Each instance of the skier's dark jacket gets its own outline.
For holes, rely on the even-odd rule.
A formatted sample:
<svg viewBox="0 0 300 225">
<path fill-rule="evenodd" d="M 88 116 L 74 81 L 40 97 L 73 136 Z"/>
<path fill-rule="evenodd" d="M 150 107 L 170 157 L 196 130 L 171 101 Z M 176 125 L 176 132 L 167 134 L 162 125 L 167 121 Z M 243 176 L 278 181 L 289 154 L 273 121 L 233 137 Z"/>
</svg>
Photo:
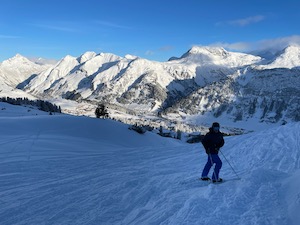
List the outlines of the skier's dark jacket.
<svg viewBox="0 0 300 225">
<path fill-rule="evenodd" d="M 212 128 L 210 128 L 209 131 L 204 137 L 202 141 L 202 143 L 205 149 L 207 154 L 218 154 L 219 150 L 224 144 L 225 143 L 224 140 L 223 135 L 219 130 L 217 133 L 212 130 Z"/>
</svg>

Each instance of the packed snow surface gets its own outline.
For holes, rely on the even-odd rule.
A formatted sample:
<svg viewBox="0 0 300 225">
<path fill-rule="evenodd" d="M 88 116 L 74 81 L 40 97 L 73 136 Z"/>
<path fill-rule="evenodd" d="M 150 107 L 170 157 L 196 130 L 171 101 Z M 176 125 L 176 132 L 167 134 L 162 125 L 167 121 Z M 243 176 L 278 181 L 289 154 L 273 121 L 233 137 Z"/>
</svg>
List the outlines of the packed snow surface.
<svg viewBox="0 0 300 225">
<path fill-rule="evenodd" d="M 207 158 L 201 144 L 190 144 L 170 138 L 163 138 L 149 131 L 142 135 L 128 129 L 128 126 L 118 122 L 93 118 L 62 115 L 49 115 L 17 106 L 0 103 L 0 133 L 1 137 L 0 160 L 0 217 L 1 225 L 36 224 L 150 224 L 232 224 L 241 225 L 264 224 L 293 225 L 300 224 L 300 159 L 300 123 L 293 123 L 271 129 L 233 137 L 228 137 L 220 155 L 224 165 L 219 175 L 227 181 L 221 184 L 213 184 L 198 180 Z"/>
</svg>

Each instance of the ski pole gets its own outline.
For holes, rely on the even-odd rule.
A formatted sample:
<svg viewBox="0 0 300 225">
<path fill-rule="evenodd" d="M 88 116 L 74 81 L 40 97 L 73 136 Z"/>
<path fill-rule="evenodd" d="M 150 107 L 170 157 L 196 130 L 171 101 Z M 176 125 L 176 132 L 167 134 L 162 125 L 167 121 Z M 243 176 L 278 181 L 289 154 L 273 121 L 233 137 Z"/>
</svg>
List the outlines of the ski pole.
<svg viewBox="0 0 300 225">
<path fill-rule="evenodd" d="M 231 168 L 234 172 L 238 179 L 241 179 L 238 175 L 237 173 L 232 166 L 225 156 L 221 150 L 218 151 L 220 151 L 222 155 L 230 166 Z"/>
</svg>

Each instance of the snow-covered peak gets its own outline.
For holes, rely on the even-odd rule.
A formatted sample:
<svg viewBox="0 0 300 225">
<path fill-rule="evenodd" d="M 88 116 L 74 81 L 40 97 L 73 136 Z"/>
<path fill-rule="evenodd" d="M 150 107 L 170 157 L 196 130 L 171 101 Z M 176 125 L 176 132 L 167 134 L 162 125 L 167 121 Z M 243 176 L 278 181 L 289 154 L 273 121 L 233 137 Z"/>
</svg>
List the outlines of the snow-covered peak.
<svg viewBox="0 0 300 225">
<path fill-rule="evenodd" d="M 96 56 L 96 53 L 91 51 L 89 51 L 85 53 L 78 58 L 78 61 L 81 63 L 83 63 L 91 59 Z"/>
<path fill-rule="evenodd" d="M 127 54 L 125 56 L 126 59 L 133 60 L 137 59 L 138 57 L 133 55 Z"/>
<path fill-rule="evenodd" d="M 85 61 L 81 67 L 80 68 L 84 71 L 86 71 L 87 75 L 91 75 L 95 73 L 99 70 L 102 70 L 99 68 L 106 69 L 102 67 L 104 65 L 108 66 L 114 64 L 122 59 L 122 58 L 116 55 L 108 53 L 99 53 L 101 54 L 97 54 Z M 92 56 L 91 54 L 90 56 Z"/>
<path fill-rule="evenodd" d="M 31 65 L 32 63 L 40 65 L 53 65 L 57 63 L 59 61 L 55 59 L 48 59 L 40 57 L 26 57 L 18 53 L 13 57 L 6 60 L 1 63 L 0 62 L 0 66 L 1 64 L 5 66 L 10 67 L 14 65 L 21 65 L 19 64 L 27 65 L 25 64 Z"/>
<path fill-rule="evenodd" d="M 76 58 L 72 56 L 69 55 L 65 56 L 62 60 L 61 59 L 57 65 L 58 68 L 59 66 L 62 70 L 64 67 L 72 68 L 76 65 L 80 64 L 79 63 L 77 59 L 78 58 Z"/>
<path fill-rule="evenodd" d="M 202 46 L 194 46 L 187 52 L 190 54 L 199 54 L 210 55 L 223 56 L 223 57 L 229 54 L 224 48 L 220 47 L 216 47 Z"/>
<path fill-rule="evenodd" d="M 13 57 L 8 60 L 21 59 L 27 59 L 25 57 L 18 53 Z"/>
<path fill-rule="evenodd" d="M 103 64 L 108 63 L 112 63 L 118 61 L 119 61 L 123 58 L 121 57 L 111 53 L 101 53 L 97 54 L 93 52 L 88 52 L 86 53 L 79 58 L 81 59 L 78 60 L 80 64 L 83 64 L 82 68 L 87 71 L 91 71 L 91 70 L 95 72 L 95 71 L 98 67 L 98 70 Z M 91 66 L 92 68 L 89 67 Z"/>
<path fill-rule="evenodd" d="M 20 54 L 16 54 L 15 56 L 4 61 L 3 61 L 1 65 L 6 67 L 10 67 L 16 65 L 20 65 L 22 66 L 27 65 L 31 66 L 35 63 L 31 61 L 25 57 Z"/>
<path fill-rule="evenodd" d="M 261 57 L 251 55 L 242 53 L 230 52 L 221 47 L 195 46 L 194 46 L 178 60 L 179 62 L 184 63 L 190 63 L 202 65 L 212 65 L 232 67 L 236 67 L 248 65 L 256 63 L 260 61 L 261 61 Z"/>
<path fill-rule="evenodd" d="M 7 60 L 3 61 L 0 65 L 0 78 L 4 80 L 8 84 L 12 86 L 16 86 L 34 74 L 37 74 L 49 68 L 49 65 L 40 65 L 36 63 L 31 61 L 27 58 L 19 54 L 18 54 L 13 57 Z"/>
<path fill-rule="evenodd" d="M 293 44 L 295 45 L 291 45 L 287 47 L 283 50 L 285 53 L 291 53 L 289 54 L 299 53 L 300 49 L 300 45 Z"/>
<path fill-rule="evenodd" d="M 290 69 L 294 67 L 299 67 L 300 65 L 300 46 L 298 45 L 291 45 L 286 48 L 280 53 L 278 55 L 273 62 L 265 66 L 262 67 L 266 69 L 281 68 L 286 68 Z"/>
<path fill-rule="evenodd" d="M 107 61 L 108 63 L 108 61 L 112 62 L 121 60 L 123 58 L 121 57 L 111 53 L 101 53 L 97 55 L 100 56 L 105 60 L 103 61 Z"/>
<path fill-rule="evenodd" d="M 69 55 L 67 55 L 62 59 L 55 65 L 45 70 L 32 80 L 32 82 L 27 85 L 27 88 L 31 89 L 33 93 L 48 89 L 52 84 L 52 82 L 54 82 L 69 74 L 72 69 L 73 69 L 80 64 L 79 63 L 76 58 Z"/>
<path fill-rule="evenodd" d="M 61 62 L 59 63 L 64 62 L 72 61 L 76 60 L 76 58 L 70 55 L 67 55 L 59 61 Z"/>
</svg>

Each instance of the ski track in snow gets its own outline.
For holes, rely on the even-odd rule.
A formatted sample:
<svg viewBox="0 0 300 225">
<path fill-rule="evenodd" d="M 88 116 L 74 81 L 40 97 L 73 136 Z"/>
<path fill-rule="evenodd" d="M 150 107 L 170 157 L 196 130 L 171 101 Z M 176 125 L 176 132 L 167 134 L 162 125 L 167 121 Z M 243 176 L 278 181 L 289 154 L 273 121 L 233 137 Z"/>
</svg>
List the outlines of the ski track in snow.
<svg viewBox="0 0 300 225">
<path fill-rule="evenodd" d="M 12 125 L 12 129 L 7 132 L 1 128 L 0 173 L 0 217 L 1 225 L 20 224 L 157 224 L 250 224 L 279 224 L 296 224 L 298 217 L 295 209 L 300 206 L 299 181 L 294 184 L 290 180 L 300 179 L 299 142 L 299 124 L 283 127 L 269 131 L 235 137 L 225 138 L 226 143 L 222 151 L 242 179 L 235 181 L 235 175 L 225 159 L 220 155 L 223 160 L 222 177 L 229 180 L 222 184 L 214 184 L 198 180 L 207 159 L 201 144 L 185 144 L 168 139 L 146 135 L 142 136 L 126 129 L 113 125 L 115 129 L 123 130 L 121 143 L 134 136 L 141 140 L 134 147 L 122 146 L 114 137 L 107 141 L 102 136 L 91 134 L 97 129 L 90 131 L 77 129 L 87 123 L 91 125 L 88 118 L 71 129 L 56 129 L 35 123 L 36 128 L 29 129 L 26 134 L 12 130 L 22 125 Z M 71 132 L 73 128 L 79 133 L 74 137 Z M 24 130 L 32 126 L 32 122 L 28 122 L 28 127 L 24 124 Z M 19 118 L 20 123 L 27 122 Z M 295 132 L 288 132 L 291 128 Z"/>
</svg>

